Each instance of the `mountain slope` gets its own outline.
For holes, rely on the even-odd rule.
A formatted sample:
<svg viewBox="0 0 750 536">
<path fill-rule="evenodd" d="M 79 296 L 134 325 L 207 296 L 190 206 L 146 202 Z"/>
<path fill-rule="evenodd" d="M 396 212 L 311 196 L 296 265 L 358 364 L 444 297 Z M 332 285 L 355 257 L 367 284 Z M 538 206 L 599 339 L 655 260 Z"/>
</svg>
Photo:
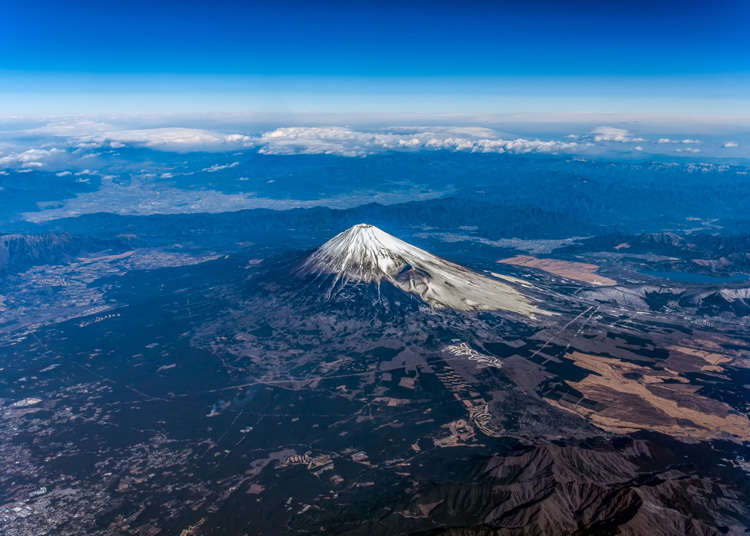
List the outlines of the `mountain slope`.
<svg viewBox="0 0 750 536">
<path fill-rule="evenodd" d="M 60 264 L 68 262 L 77 256 L 89 252 L 102 251 L 106 250 L 116 252 L 124 251 L 127 245 L 120 239 L 98 239 L 67 233 L 56 233 L 50 232 L 39 234 L 0 234 L 0 273 L 5 273 L 23 270 L 35 265 L 48 264 Z"/>
<path fill-rule="evenodd" d="M 329 295 L 335 293 L 337 289 L 348 284 L 389 283 L 406 292 L 414 294 L 433 307 L 465 311 L 480 310 L 506 310 L 530 317 L 539 314 L 548 314 L 532 304 L 529 299 L 511 286 L 481 275 L 464 267 L 441 258 L 401 240 L 372 225 L 358 224 L 335 236 L 324 244 L 303 262 L 299 274 L 332 277 Z"/>
</svg>

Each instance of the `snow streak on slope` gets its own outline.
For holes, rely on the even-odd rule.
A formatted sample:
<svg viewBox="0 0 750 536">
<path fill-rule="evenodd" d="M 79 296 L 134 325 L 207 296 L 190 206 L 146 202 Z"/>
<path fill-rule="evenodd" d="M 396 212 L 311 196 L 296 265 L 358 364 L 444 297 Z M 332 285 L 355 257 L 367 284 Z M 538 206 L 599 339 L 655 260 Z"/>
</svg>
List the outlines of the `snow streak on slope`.
<svg viewBox="0 0 750 536">
<path fill-rule="evenodd" d="M 354 283 L 379 283 L 386 281 L 403 290 L 417 295 L 425 302 L 435 307 L 445 307 L 457 310 L 506 310 L 529 316 L 546 313 L 532 305 L 529 299 L 511 286 L 484 276 L 411 245 L 371 225 L 360 223 L 337 235 L 317 249 L 302 265 L 301 272 L 306 274 L 334 276 L 333 286 Z"/>
</svg>

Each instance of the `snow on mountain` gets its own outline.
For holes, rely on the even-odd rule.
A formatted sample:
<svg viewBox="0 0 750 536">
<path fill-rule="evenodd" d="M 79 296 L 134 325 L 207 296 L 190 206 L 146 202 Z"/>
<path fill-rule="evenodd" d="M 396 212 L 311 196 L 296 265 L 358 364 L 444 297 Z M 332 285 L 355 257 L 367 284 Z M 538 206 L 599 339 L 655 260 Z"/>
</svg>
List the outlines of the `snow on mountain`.
<svg viewBox="0 0 750 536">
<path fill-rule="evenodd" d="M 318 276 L 333 276 L 331 292 L 339 285 L 355 283 L 379 283 L 386 281 L 406 292 L 418 295 L 423 301 L 437 308 L 447 307 L 456 310 L 505 310 L 532 317 L 536 314 L 550 314 L 535 307 L 528 298 L 508 284 L 483 276 L 464 267 L 441 258 L 401 240 L 372 225 L 362 223 L 354 226 L 330 239 L 305 260 L 300 269 L 300 273 Z"/>
</svg>

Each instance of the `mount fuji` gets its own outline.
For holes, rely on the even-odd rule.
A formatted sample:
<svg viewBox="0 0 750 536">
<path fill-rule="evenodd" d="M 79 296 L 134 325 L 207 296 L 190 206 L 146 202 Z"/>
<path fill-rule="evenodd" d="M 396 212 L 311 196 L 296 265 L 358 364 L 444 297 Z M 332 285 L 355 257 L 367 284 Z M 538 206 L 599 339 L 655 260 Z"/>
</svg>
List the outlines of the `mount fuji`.
<svg viewBox="0 0 750 536">
<path fill-rule="evenodd" d="M 372 225 L 362 223 L 349 228 L 330 239 L 304 260 L 298 270 L 299 275 L 330 279 L 329 298 L 348 285 L 377 284 L 390 284 L 403 291 L 417 296 L 424 302 L 435 308 L 447 308 L 460 311 L 499 310 L 508 311 L 532 318 L 538 314 L 551 314 L 536 307 L 529 298 L 511 286 L 434 255 L 408 243 Z"/>
</svg>

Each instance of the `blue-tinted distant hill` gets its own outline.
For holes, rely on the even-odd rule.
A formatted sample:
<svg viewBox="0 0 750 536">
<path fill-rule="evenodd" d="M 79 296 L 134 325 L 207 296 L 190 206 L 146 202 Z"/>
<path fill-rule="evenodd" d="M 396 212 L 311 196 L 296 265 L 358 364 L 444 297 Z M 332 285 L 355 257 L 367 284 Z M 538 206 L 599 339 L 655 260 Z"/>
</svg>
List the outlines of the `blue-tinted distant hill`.
<svg viewBox="0 0 750 536">
<path fill-rule="evenodd" d="M 230 236 L 238 225 L 245 230 L 303 225 L 342 227 L 365 217 L 383 225 L 452 227 L 473 226 L 488 237 L 561 237 L 594 232 L 654 232 L 697 226 L 709 221 L 729 233 L 746 223 L 750 187 L 746 167 L 715 162 L 699 163 L 684 161 L 581 160 L 560 156 L 469 154 L 443 151 L 381 154 L 356 159 L 330 155 L 191 154 L 180 155 L 143 150 L 125 155 L 140 162 L 119 162 L 128 169 L 111 170 L 113 183 L 130 188 L 128 197 L 120 198 L 115 190 L 110 199 L 102 188 L 101 174 L 82 177 L 37 171 L 0 175 L 0 230 L 8 232 L 36 232 L 51 229 L 105 233 L 121 228 L 138 228 L 140 221 L 176 228 L 179 237 L 181 227 L 226 229 Z M 194 209 L 179 195 L 198 196 L 211 193 L 246 196 L 282 206 L 297 203 L 351 207 L 344 210 L 318 209 L 281 213 L 266 211 L 219 215 L 180 215 Z M 77 223 L 71 219 L 48 222 L 40 226 L 24 222 L 23 213 L 60 209 L 59 215 L 69 214 L 65 207 L 71 199 L 85 199 L 94 192 L 106 199 L 77 204 L 75 213 L 84 213 Z M 149 212 L 150 197 L 158 194 L 160 205 L 176 215 L 151 216 L 147 219 L 86 214 L 99 208 L 123 214 Z M 135 180 L 129 175 L 137 166 L 178 166 L 184 166 L 173 173 Z M 422 191 L 444 199 L 386 206 L 361 203 L 383 196 L 393 200 L 417 199 Z M 232 163 L 220 171 L 205 171 L 215 162 Z M 222 205 L 211 206 L 206 211 L 222 212 Z"/>
</svg>

